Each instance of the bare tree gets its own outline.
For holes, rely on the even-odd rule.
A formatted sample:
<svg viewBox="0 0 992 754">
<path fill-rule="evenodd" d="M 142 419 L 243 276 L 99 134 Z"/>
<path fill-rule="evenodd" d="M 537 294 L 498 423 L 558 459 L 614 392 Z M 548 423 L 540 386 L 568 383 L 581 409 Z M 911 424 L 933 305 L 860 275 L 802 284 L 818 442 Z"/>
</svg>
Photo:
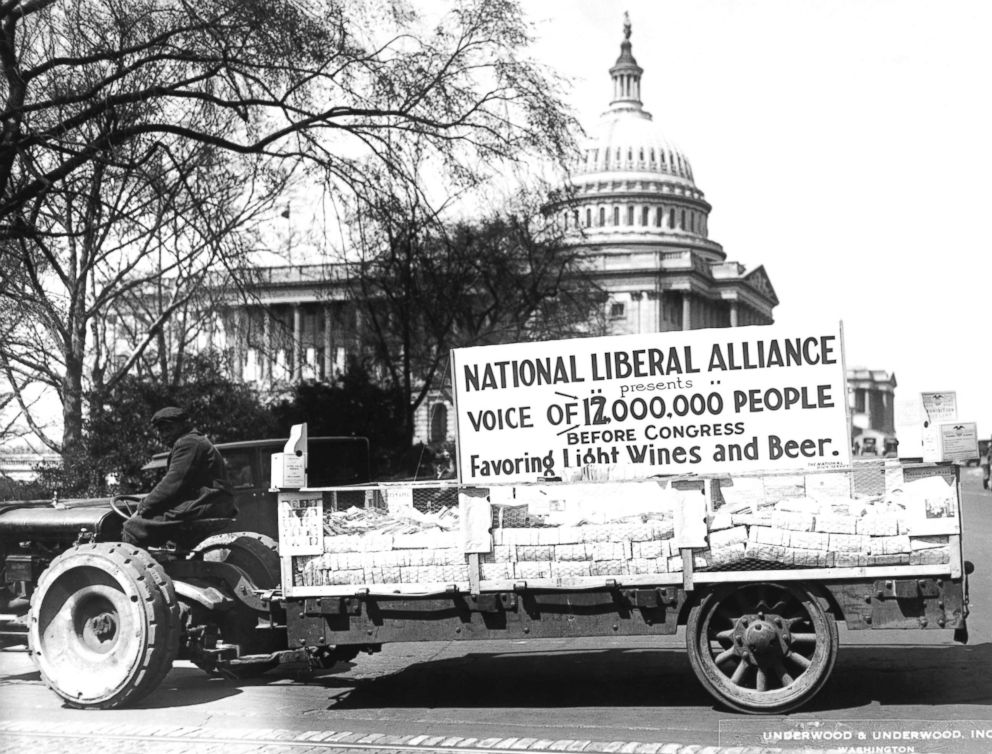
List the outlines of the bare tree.
<svg viewBox="0 0 992 754">
<path fill-rule="evenodd" d="M 390 136 L 401 131 L 424 138 L 455 175 L 475 176 L 479 159 L 516 159 L 536 151 L 562 158 L 570 147 L 571 119 L 565 115 L 554 80 L 520 53 L 529 40 L 517 3 L 510 0 L 476 0 L 459 5 L 429 33 L 418 29 L 416 13 L 403 1 L 209 0 L 7 0 L 0 4 L 0 57 L 4 82 L 2 127 L 0 131 L 0 218 L 8 217 L 114 145 L 144 141 L 133 159 L 140 162 L 159 149 L 158 139 L 177 137 L 238 154 L 259 154 L 294 162 L 300 160 L 358 189 L 364 181 L 354 157 L 372 154 L 398 171 L 403 166 L 393 159 Z M 108 128 L 91 128 L 123 108 L 144 106 L 145 118 L 121 120 Z M 208 104 L 216 120 L 188 122 L 186 111 Z"/>
<path fill-rule="evenodd" d="M 588 268 L 581 249 L 553 222 L 546 221 L 539 195 L 522 193 L 509 205 L 471 222 L 444 223 L 418 191 L 392 191 L 362 205 L 360 235 L 355 245 L 363 252 L 360 261 L 351 265 L 350 286 L 362 313 L 363 337 L 369 347 L 375 371 L 392 390 L 404 412 L 406 437 L 412 438 L 413 415 L 429 393 L 443 385 L 451 347 L 602 334 L 600 319 L 604 297 Z"/>
<path fill-rule="evenodd" d="M 106 391 L 150 354 L 159 358 L 159 376 L 164 379 L 182 362 L 183 344 L 166 344 L 166 326 L 176 313 L 201 300 L 207 275 L 219 284 L 236 283 L 246 264 L 252 222 L 278 195 L 281 181 L 268 179 L 258 165 L 243 159 L 232 162 L 211 146 L 172 140 L 158 156 L 135 160 L 136 143 L 110 147 L 47 191 L 9 241 L 6 260 L 22 273 L 0 296 L 28 315 L 17 320 L 0 351 L 0 365 L 15 395 L 27 395 L 27 387 L 39 381 L 55 389 L 63 405 L 63 438 L 49 436 L 33 418 L 25 401 L 19 404 L 29 424 L 51 450 L 72 450 L 82 439 L 85 394 Z M 138 117 L 129 113 L 114 118 Z"/>
<path fill-rule="evenodd" d="M 403 0 L 198 0 L 0 0 L 0 262 L 16 272 L 0 294 L 21 313 L 0 349 L 0 369 L 16 397 L 38 382 L 55 390 L 63 405 L 64 438 L 46 437 L 47 445 L 64 451 L 80 444 L 86 390 L 106 388 L 140 365 L 169 369 L 169 325 L 204 294 L 208 277 L 214 290 L 245 285 L 244 271 L 255 225 L 291 174 L 301 171 L 322 180 L 328 189 L 368 193 L 366 165 L 372 160 L 398 181 L 414 182 L 401 145 L 406 137 L 417 140 L 454 185 L 472 184 L 490 163 L 539 155 L 562 160 L 569 153 L 573 123 L 560 103 L 556 80 L 521 55 L 529 39 L 517 4 L 509 0 L 469 0 L 426 32 Z M 121 339 L 129 346 L 122 359 L 115 360 Z M 28 404 L 18 403 L 31 422 Z"/>
</svg>

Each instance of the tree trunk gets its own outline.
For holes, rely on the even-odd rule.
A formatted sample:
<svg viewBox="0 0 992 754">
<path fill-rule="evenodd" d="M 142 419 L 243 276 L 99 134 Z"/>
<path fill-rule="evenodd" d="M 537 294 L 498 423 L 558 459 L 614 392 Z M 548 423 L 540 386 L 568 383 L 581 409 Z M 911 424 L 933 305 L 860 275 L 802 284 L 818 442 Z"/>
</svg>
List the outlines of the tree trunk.
<svg viewBox="0 0 992 754">
<path fill-rule="evenodd" d="M 76 473 L 85 454 L 83 431 L 83 362 L 76 354 L 67 354 L 65 374 L 62 381 L 63 405 L 63 434 L 62 463 L 64 484 L 68 486 L 60 492 L 64 495 L 82 492 L 79 488 L 85 486 L 85 482 L 77 477 Z"/>
</svg>

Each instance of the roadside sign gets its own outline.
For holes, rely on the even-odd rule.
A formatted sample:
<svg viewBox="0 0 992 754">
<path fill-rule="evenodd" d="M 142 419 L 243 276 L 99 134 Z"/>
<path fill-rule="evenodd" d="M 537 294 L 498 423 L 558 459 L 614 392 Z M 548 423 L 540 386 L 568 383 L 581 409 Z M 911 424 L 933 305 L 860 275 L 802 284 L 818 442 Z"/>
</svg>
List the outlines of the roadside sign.
<svg viewBox="0 0 992 754">
<path fill-rule="evenodd" d="M 921 394 L 923 412 L 922 435 L 923 460 L 927 462 L 935 462 L 943 460 L 941 428 L 942 424 L 955 421 L 957 417 L 957 410 L 956 393 L 952 391 L 941 391 L 937 392 L 925 392 Z"/>
<path fill-rule="evenodd" d="M 941 424 L 939 428 L 940 434 L 940 461 L 972 461 L 979 458 L 979 450 L 977 424 L 973 422 L 953 422 Z"/>
</svg>

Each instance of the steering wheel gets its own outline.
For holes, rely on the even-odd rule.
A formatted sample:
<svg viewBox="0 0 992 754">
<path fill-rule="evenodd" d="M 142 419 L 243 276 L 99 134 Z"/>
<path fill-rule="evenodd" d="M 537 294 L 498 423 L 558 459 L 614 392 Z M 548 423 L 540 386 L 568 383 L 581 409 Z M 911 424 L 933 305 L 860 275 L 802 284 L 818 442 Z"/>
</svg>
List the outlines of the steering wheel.
<svg viewBox="0 0 992 754">
<path fill-rule="evenodd" d="M 127 495 L 118 495 L 111 499 L 110 505 L 113 511 L 122 519 L 127 520 L 131 518 L 137 510 L 139 504 L 141 500 L 141 496 Z"/>
</svg>

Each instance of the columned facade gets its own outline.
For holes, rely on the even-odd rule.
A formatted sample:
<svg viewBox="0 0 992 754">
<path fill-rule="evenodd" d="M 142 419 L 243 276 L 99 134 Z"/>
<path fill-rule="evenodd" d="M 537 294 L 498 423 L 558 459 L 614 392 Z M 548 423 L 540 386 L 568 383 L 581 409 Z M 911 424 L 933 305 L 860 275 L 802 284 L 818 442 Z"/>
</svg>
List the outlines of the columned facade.
<svg viewBox="0 0 992 754">
<path fill-rule="evenodd" d="M 867 429 L 891 435 L 895 433 L 894 396 L 897 385 L 895 376 L 883 370 L 854 367 L 847 370 L 847 383 L 850 409 L 853 417 L 861 417 L 857 429 Z"/>
</svg>

